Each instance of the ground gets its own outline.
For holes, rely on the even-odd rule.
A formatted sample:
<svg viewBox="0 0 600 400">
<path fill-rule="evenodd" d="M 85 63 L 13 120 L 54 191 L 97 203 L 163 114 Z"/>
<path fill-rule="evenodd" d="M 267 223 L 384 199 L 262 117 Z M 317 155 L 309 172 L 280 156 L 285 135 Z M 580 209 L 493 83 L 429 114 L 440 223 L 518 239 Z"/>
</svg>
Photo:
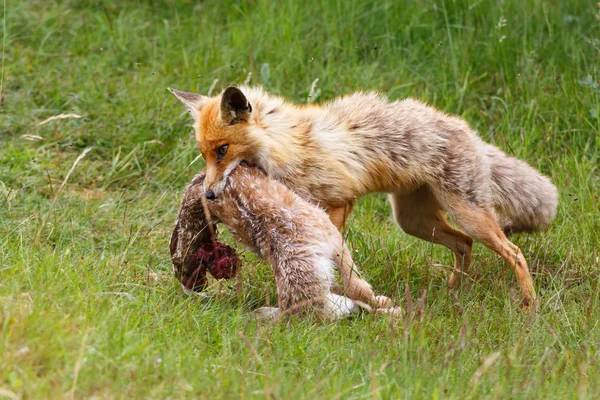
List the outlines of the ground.
<svg viewBox="0 0 600 400">
<path fill-rule="evenodd" d="M 3 1 L 3 50 L 0 116 L 0 398 L 344 398 L 592 398 L 600 396 L 599 276 L 600 272 L 600 125 L 600 7 L 593 1 L 374 1 L 158 1 L 30 1 Z M 322 101 L 359 89 L 376 89 L 393 99 L 411 96 L 466 119 L 485 140 L 530 163 L 552 178 L 561 193 L 557 219 L 547 232 L 513 237 L 528 259 L 540 300 L 537 314 L 521 313 L 515 276 L 496 255 L 479 244 L 474 247 L 473 274 L 456 292 L 445 288 L 452 259 L 449 251 L 403 234 L 394 224 L 384 194 L 361 199 L 348 224 L 347 239 L 364 274 L 379 294 L 389 295 L 409 312 L 401 320 L 366 314 L 332 324 L 301 319 L 279 324 L 258 324 L 249 314 L 254 308 L 276 302 L 275 287 L 270 269 L 248 254 L 239 279 L 214 284 L 204 297 L 187 297 L 173 278 L 168 251 L 169 236 L 184 186 L 201 167 L 187 114 L 166 87 L 205 93 L 245 81 L 252 71 L 252 82 L 297 102 Z M 81 115 L 37 125 L 58 114 Z"/>
</svg>

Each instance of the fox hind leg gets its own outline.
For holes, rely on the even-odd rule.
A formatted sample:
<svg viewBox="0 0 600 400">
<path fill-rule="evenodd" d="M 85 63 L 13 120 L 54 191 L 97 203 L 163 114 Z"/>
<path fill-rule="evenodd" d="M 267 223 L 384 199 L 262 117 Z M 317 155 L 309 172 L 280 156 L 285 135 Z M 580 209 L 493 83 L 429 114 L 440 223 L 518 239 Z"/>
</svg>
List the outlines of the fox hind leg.
<svg viewBox="0 0 600 400">
<path fill-rule="evenodd" d="M 520 249 L 508 240 L 501 228 L 494 213 L 492 211 L 472 206 L 460 200 L 455 199 L 447 205 L 451 213 L 460 226 L 489 248 L 501 255 L 514 271 L 524 299 L 524 305 L 527 307 L 535 307 L 536 294 L 534 286 L 527 263 Z"/>
<path fill-rule="evenodd" d="M 454 253 L 454 270 L 449 277 L 448 285 L 451 289 L 459 286 L 461 275 L 467 274 L 471 259 L 471 253 L 473 241 L 469 235 L 449 225 L 444 216 L 440 205 L 429 188 L 424 186 L 409 194 L 390 194 L 390 201 L 395 220 L 406 233 L 424 240 L 447 247 Z"/>
</svg>

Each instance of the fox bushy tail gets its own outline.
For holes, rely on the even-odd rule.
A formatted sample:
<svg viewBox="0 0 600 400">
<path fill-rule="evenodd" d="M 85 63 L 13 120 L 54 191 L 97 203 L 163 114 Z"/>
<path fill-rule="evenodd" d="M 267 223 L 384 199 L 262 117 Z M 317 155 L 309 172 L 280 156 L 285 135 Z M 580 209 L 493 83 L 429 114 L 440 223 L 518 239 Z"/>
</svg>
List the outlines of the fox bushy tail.
<svg viewBox="0 0 600 400">
<path fill-rule="evenodd" d="M 556 215 L 558 200 L 558 191 L 549 179 L 523 161 L 510 156 L 493 146 L 486 144 L 486 153 L 491 165 L 492 192 L 494 204 L 501 226 L 506 233 L 531 232 L 544 229 L 552 222 Z"/>
</svg>

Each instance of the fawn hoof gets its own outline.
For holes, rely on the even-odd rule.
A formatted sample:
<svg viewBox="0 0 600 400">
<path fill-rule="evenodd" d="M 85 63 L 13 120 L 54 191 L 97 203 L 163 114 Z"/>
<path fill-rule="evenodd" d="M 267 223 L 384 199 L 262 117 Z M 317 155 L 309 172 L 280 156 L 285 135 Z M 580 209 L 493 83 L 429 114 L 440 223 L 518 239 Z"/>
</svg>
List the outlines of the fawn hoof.
<svg viewBox="0 0 600 400">
<path fill-rule="evenodd" d="M 404 313 L 404 310 L 399 306 L 395 306 L 397 307 L 381 308 L 375 310 L 373 311 L 377 314 L 384 314 L 395 318 L 399 318 L 403 317 Z"/>
<path fill-rule="evenodd" d="M 375 303 L 374 308 L 379 309 L 387 309 L 391 308 L 393 303 L 391 299 L 385 296 L 376 296 L 375 299 Z"/>
</svg>

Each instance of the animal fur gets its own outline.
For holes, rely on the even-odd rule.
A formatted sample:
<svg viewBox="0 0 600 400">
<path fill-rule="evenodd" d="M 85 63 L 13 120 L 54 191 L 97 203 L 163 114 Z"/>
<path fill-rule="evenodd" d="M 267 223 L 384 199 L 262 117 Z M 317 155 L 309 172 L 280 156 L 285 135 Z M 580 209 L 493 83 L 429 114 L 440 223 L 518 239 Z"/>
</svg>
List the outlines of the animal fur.
<svg viewBox="0 0 600 400">
<path fill-rule="evenodd" d="M 259 170 L 245 166 L 238 166 L 230 175 L 225 189 L 217 199 L 208 202 L 204 197 L 204 174 L 197 175 L 188 186 L 182 198 L 170 245 L 175 273 L 186 289 L 194 289 L 195 283 L 190 281 L 195 269 L 186 264 L 187 255 L 195 253 L 200 244 L 206 242 L 215 231 L 215 223 L 220 222 L 227 226 L 232 235 L 273 267 L 278 291 L 279 309 L 264 308 L 259 311 L 264 315 L 277 314 L 280 310 L 285 314 L 299 313 L 308 310 L 315 310 L 320 317 L 327 319 L 335 319 L 349 314 L 359 306 L 369 309 L 389 308 L 392 302 L 384 296 L 376 297 L 369 284 L 358 276 L 350 254 L 341 236 L 324 211 L 304 200 L 277 181 L 270 179 Z M 342 267 L 343 285 L 350 297 L 334 294 L 335 284 L 334 268 Z"/>
<path fill-rule="evenodd" d="M 356 198 L 372 192 L 389 193 L 395 219 L 405 232 L 422 239 L 448 247 L 455 255 L 455 271 L 448 280 L 451 287 L 458 286 L 460 275 L 467 272 L 470 262 L 473 237 L 501 255 L 516 273 L 526 304 L 533 304 L 536 295 L 527 264 L 520 250 L 506 238 L 504 230 L 513 232 L 545 229 L 555 216 L 558 199 L 557 190 L 549 180 L 524 162 L 507 155 L 496 147 L 482 141 L 466 122 L 412 99 L 391 102 L 377 93 L 354 93 L 320 106 L 297 106 L 255 87 L 229 87 L 220 95 L 211 98 L 170 89 L 188 108 L 193 116 L 197 142 L 207 164 L 205 187 L 209 195 L 218 196 L 224 189 L 227 176 L 242 160 L 253 163 L 306 199 L 325 208 L 336 227 L 341 228 Z M 445 213 L 450 213 L 465 232 L 453 228 L 446 222 Z M 225 154 L 218 153 L 226 145 Z"/>
</svg>

